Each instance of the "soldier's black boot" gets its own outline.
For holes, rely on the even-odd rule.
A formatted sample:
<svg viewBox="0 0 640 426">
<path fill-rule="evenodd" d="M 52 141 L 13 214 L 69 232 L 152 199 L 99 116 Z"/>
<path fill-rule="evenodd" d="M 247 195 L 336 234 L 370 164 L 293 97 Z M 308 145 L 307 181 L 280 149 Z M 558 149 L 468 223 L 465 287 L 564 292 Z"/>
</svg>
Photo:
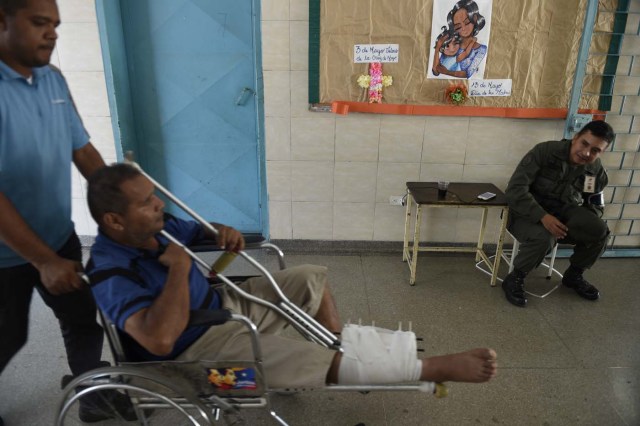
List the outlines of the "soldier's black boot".
<svg viewBox="0 0 640 426">
<path fill-rule="evenodd" d="M 583 278 L 584 269 L 578 268 L 571 265 L 565 272 L 563 275 L 562 284 L 573 289 L 580 296 L 588 300 L 592 300 L 593 301 L 599 299 L 600 295 L 598 289 Z"/>
<path fill-rule="evenodd" d="M 502 287 L 504 291 L 506 298 L 511 304 L 521 307 L 525 307 L 527 303 L 527 300 L 524 289 L 524 278 L 526 277 L 526 273 L 515 269 L 505 277 L 502 283 Z"/>
</svg>

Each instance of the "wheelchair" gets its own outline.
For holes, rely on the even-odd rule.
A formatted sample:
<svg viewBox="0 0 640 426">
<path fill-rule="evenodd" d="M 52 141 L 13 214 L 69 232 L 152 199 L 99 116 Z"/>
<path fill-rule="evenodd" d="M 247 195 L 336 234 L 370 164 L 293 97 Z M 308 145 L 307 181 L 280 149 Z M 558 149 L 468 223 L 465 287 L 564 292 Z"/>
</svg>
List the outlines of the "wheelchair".
<svg viewBox="0 0 640 426">
<path fill-rule="evenodd" d="M 245 327 L 250 335 L 253 354 L 248 359 L 233 361 L 200 360 L 194 361 L 167 361 L 133 362 L 127 351 L 128 335 L 121 333 L 105 315 L 99 313 L 109 344 L 115 365 L 98 368 L 74 378 L 65 386 L 53 423 L 58 426 L 83 424 L 80 401 L 92 401 L 115 417 L 100 424 L 126 424 L 135 419 L 142 425 L 246 425 L 243 414 L 246 410 L 259 409 L 267 411 L 274 424 L 287 425 L 286 421 L 274 411 L 271 401 L 272 394 L 290 394 L 311 389 L 286 388 L 280 389 L 270 388 L 262 364 L 263 360 L 256 327 L 249 318 L 223 310 L 192 310 L 188 326 L 216 326 L 233 320 Z M 221 273 L 230 259 L 224 252 L 212 266 L 194 253 L 219 249 L 212 243 L 187 248 L 163 229 L 161 235 L 183 248 L 202 269 L 210 272 L 210 277 L 238 292 L 244 298 L 272 309 L 286 319 L 294 330 L 307 340 L 341 352 L 341 342 L 336 336 L 287 299 L 267 269 L 246 253 L 250 250 L 258 249 L 276 253 L 279 269 L 285 269 L 284 255 L 280 249 L 258 235 L 246 236 L 246 248 L 238 254 L 267 279 L 279 297 L 278 303 L 266 301 L 243 291 L 237 284 L 249 277 L 227 277 Z M 376 385 L 329 385 L 313 390 L 334 392 L 417 391 L 434 394 L 438 397 L 446 396 L 447 391 L 443 384 L 429 382 L 406 384 Z M 217 235 L 215 228 L 188 207 L 141 169 L 135 162 L 128 161 L 154 184 L 158 190 Z M 114 395 L 129 400 L 134 413 L 120 413 L 113 401 Z"/>
</svg>

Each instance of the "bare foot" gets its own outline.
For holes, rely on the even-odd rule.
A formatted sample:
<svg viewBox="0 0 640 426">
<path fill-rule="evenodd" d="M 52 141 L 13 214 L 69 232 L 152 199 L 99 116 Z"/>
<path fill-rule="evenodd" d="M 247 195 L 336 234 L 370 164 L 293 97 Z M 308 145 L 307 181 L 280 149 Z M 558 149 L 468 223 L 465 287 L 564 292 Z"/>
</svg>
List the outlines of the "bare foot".
<svg viewBox="0 0 640 426">
<path fill-rule="evenodd" d="M 421 380 L 438 382 L 451 381 L 480 383 L 485 382 L 496 376 L 497 372 L 497 356 L 494 350 L 486 348 L 477 348 L 465 352 L 432 357 L 423 360 Z"/>
</svg>

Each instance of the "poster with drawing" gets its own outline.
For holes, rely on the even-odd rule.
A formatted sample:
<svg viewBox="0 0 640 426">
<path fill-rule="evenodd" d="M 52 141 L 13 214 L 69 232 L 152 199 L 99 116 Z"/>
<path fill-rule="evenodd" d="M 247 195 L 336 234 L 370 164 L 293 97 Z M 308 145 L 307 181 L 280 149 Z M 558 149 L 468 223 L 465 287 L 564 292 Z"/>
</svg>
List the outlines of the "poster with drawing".
<svg viewBox="0 0 640 426">
<path fill-rule="evenodd" d="M 465 79 L 483 79 L 489 43 L 491 22 L 492 0 L 434 0 L 433 9 L 430 52 L 427 73 L 427 78 L 452 79 L 458 78 Z"/>
</svg>

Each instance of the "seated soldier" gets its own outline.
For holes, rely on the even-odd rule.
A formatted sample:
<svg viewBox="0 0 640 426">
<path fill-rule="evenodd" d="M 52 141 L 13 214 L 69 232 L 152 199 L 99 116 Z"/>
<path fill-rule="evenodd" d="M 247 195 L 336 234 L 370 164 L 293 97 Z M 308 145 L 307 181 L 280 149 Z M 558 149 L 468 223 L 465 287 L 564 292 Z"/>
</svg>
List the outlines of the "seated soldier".
<svg viewBox="0 0 640 426">
<path fill-rule="evenodd" d="M 524 287 L 524 281 L 527 274 L 541 263 L 557 242 L 574 245 L 569 268 L 563 273 L 562 284 L 574 290 L 580 297 L 594 301 L 600 298 L 599 290 L 583 277 L 583 273 L 594 265 L 605 249 L 610 231 L 602 217 L 604 213 L 604 200 L 603 191 L 609 181 L 600 157 L 613 141 L 615 135 L 610 125 L 604 121 L 596 120 L 588 123 L 570 140 L 540 142 L 525 155 L 516 168 L 508 184 L 505 194 L 509 205 L 510 219 L 509 230 L 520 243 L 519 251 L 514 260 L 514 270 L 506 276 L 502 284 L 506 299 L 515 306 L 525 307 L 527 303 Z"/>
<path fill-rule="evenodd" d="M 242 298 L 226 287 L 212 290 L 207 280 L 183 249 L 158 234 L 163 228 L 183 243 L 190 244 L 199 239 L 216 237 L 198 223 L 165 216 L 163 202 L 156 196 L 153 184 L 131 165 L 117 164 L 99 170 L 89 180 L 88 201 L 90 210 L 99 227 L 99 233 L 91 253 L 90 275 L 96 301 L 108 318 L 134 340 L 132 350 L 139 360 L 175 359 L 180 360 L 214 359 L 219 360 L 247 359 L 252 354 L 249 333 L 245 327 L 236 322 L 210 327 L 187 327 L 190 309 L 224 309 L 249 317 L 259 329 L 265 370 L 270 386 L 274 388 L 301 387 L 321 387 L 327 384 L 378 384 L 413 381 L 446 381 L 485 382 L 497 375 L 496 353 L 491 349 L 479 348 L 460 353 L 432 357 L 421 360 L 416 359 L 414 336 L 406 344 L 407 350 L 395 347 L 392 365 L 380 365 L 374 349 L 373 357 L 359 349 L 368 337 L 357 336 L 358 342 L 348 342 L 343 332 L 343 354 L 314 343 L 280 336 L 279 332 L 289 323 L 277 313 Z M 327 280 L 326 267 L 306 265 L 286 269 L 273 274 L 275 280 L 289 299 L 333 333 L 341 331 L 341 326 Z M 238 251 L 244 248 L 242 233 L 230 227 L 214 223 L 218 230 L 217 245 L 228 251 Z M 271 302 L 277 302 L 277 296 L 264 277 L 257 277 L 240 284 L 245 291 Z"/>
</svg>

